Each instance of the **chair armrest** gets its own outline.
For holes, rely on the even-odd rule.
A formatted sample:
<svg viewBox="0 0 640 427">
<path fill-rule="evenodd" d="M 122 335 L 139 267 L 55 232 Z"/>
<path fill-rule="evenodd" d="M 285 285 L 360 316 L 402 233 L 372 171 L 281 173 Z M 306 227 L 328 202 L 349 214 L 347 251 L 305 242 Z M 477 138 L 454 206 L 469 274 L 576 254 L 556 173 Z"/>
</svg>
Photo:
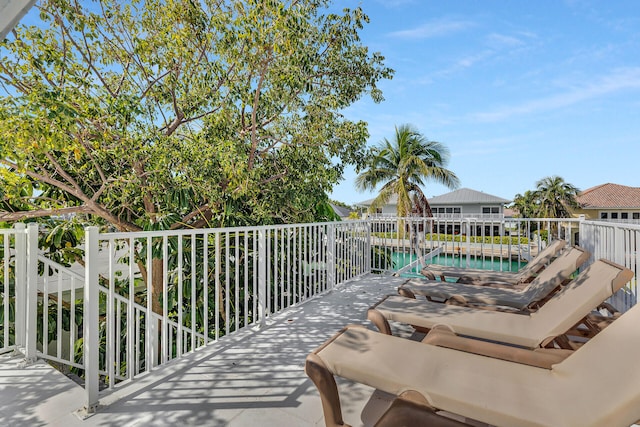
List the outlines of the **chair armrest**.
<svg viewBox="0 0 640 427">
<path fill-rule="evenodd" d="M 533 350 L 506 345 L 458 336 L 444 326 L 433 328 L 422 341 L 424 343 L 453 349 L 495 358 L 542 368 L 549 369 L 555 364 L 560 363 L 574 351 L 561 349 L 535 349 Z"/>
</svg>

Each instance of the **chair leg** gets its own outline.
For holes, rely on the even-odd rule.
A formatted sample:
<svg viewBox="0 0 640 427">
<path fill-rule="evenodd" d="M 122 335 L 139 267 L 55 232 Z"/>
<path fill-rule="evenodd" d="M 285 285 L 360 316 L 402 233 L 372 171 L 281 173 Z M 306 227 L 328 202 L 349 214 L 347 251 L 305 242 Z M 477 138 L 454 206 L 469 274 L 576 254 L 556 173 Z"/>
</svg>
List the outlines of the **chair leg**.
<svg viewBox="0 0 640 427">
<path fill-rule="evenodd" d="M 416 297 L 414 293 L 410 290 L 402 287 L 399 287 L 398 290 L 398 294 L 405 297 L 409 298 L 416 299 Z"/>
<path fill-rule="evenodd" d="M 389 335 L 393 335 L 392 334 L 389 322 L 385 318 L 378 310 L 374 309 L 369 309 L 367 312 L 367 316 L 368 320 L 372 322 L 381 333 Z"/>
<path fill-rule="evenodd" d="M 379 427 L 408 427 L 419 426 L 442 427 L 456 427 L 467 426 L 467 424 L 437 414 L 420 393 L 410 390 L 405 392 L 393 401 L 391 405 L 374 426 Z"/>
<path fill-rule="evenodd" d="M 320 394 L 325 422 L 326 427 L 350 427 L 343 420 L 341 410 L 339 395 L 336 383 L 333 374 L 331 374 L 322 361 L 314 352 L 307 356 L 305 368 L 305 372 L 316 386 Z"/>
<path fill-rule="evenodd" d="M 429 280 L 436 280 L 434 273 L 428 270 L 422 270 L 421 273 L 423 275 Z"/>
</svg>

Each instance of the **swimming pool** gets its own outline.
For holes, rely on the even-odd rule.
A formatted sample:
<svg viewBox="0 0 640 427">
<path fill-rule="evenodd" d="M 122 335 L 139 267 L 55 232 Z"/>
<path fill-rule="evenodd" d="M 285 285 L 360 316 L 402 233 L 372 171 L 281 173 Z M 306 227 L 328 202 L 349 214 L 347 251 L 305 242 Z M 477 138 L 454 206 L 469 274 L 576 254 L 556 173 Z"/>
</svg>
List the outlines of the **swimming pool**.
<svg viewBox="0 0 640 427">
<path fill-rule="evenodd" d="M 518 271 L 525 263 L 497 257 L 482 257 L 470 256 L 470 268 L 498 271 Z M 467 259 L 465 255 L 461 256 L 454 256 L 450 254 L 440 254 L 427 261 L 427 263 L 449 266 L 460 267 L 467 267 L 466 263 Z M 413 262 L 417 259 L 415 254 L 400 252 L 392 252 L 393 269 L 397 271 Z M 421 276 L 420 272 L 421 266 L 417 265 L 410 270 L 403 273 L 402 276 L 412 277 Z"/>
</svg>

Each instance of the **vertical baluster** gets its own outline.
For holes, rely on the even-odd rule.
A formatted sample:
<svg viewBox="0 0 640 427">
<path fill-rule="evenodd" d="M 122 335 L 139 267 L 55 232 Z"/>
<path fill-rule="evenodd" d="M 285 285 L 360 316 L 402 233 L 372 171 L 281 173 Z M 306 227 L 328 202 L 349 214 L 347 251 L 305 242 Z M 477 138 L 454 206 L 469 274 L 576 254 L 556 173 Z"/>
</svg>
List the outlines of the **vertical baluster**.
<svg viewBox="0 0 640 427">
<path fill-rule="evenodd" d="M 249 234 L 249 230 L 247 230 L 243 233 L 244 273 L 244 299 L 244 327 L 248 326 L 249 322 L 249 304 L 248 306 L 249 298 L 249 267 L 248 263 L 250 251 L 249 248 L 249 242 L 248 238 Z"/>
<path fill-rule="evenodd" d="M 178 291 L 177 302 L 178 315 L 177 324 L 176 349 L 176 357 L 180 358 L 184 350 L 183 345 L 184 312 L 183 308 L 184 304 L 184 298 L 183 291 L 184 279 L 183 240 L 183 235 L 180 234 L 176 236 L 178 243 L 178 255 L 177 253 L 178 267 L 177 290 Z"/>
<path fill-rule="evenodd" d="M 216 232 L 215 235 L 215 298 L 214 296 L 215 304 L 215 308 L 214 312 L 215 318 L 215 340 L 219 340 L 219 333 L 220 327 L 219 323 L 220 313 L 220 291 L 221 257 L 221 239 L 220 232 Z"/>
<path fill-rule="evenodd" d="M 109 380 L 109 387 L 113 388 L 115 385 L 115 321 L 114 317 L 115 303 L 114 263 L 115 253 L 114 243 L 113 239 L 109 239 L 107 247 L 108 261 L 108 279 L 107 312 L 106 349 L 107 347 L 106 360 L 107 365 L 106 369 Z"/>
<path fill-rule="evenodd" d="M 203 235 L 203 305 L 204 341 L 204 345 L 207 345 L 209 341 L 209 270 L 208 268 L 209 264 L 208 243 L 209 237 L 209 233 L 205 232 Z"/>
<path fill-rule="evenodd" d="M 163 287 L 162 292 L 163 296 L 162 309 L 162 362 L 165 363 L 171 358 L 170 355 L 172 347 L 172 333 L 170 329 L 168 314 L 168 240 L 168 236 L 165 234 L 162 239 L 163 260 L 162 261 L 163 265 L 162 274 L 163 274 L 162 283 Z M 152 320 L 150 317 L 146 319 L 147 324 L 150 324 Z"/>
<path fill-rule="evenodd" d="M 62 306 L 63 298 L 62 286 L 63 284 L 63 274 L 61 271 L 57 271 L 57 291 L 56 295 L 57 301 L 57 308 L 56 331 L 56 341 L 57 339 L 56 357 L 62 358 L 62 349 L 63 333 L 62 316 L 63 304 Z"/>
<path fill-rule="evenodd" d="M 230 319 L 230 274 L 229 243 L 230 239 L 229 232 L 225 232 L 225 292 L 224 296 L 225 312 L 225 335 L 229 335 L 230 325 L 229 326 Z"/>
<path fill-rule="evenodd" d="M 128 249 L 128 299 L 126 319 L 127 337 L 126 362 L 126 370 L 125 374 L 128 379 L 132 379 L 135 374 L 135 363 L 137 359 L 136 352 L 139 341 L 136 341 L 134 334 L 134 329 L 138 323 L 138 319 L 135 315 L 135 288 L 134 271 L 135 259 L 134 254 L 136 250 L 136 242 L 134 238 L 130 238 L 127 245 Z"/>
<path fill-rule="evenodd" d="M 191 264 L 191 305 L 190 309 L 191 319 L 191 327 L 190 331 L 191 337 L 190 343 L 191 351 L 195 351 L 197 345 L 196 340 L 197 327 L 196 320 L 196 315 L 197 309 L 196 304 L 197 282 L 196 263 L 197 265 L 196 252 L 197 238 L 195 233 L 190 234 L 191 252 L 190 254 L 191 258 L 190 262 Z"/>
<path fill-rule="evenodd" d="M 234 297 L 235 319 L 235 330 L 237 331 L 240 327 L 240 296 L 239 292 L 240 284 L 240 265 L 239 237 L 239 233 L 237 230 L 235 233 L 235 259 L 234 263 L 235 269 L 235 293 Z"/>
</svg>

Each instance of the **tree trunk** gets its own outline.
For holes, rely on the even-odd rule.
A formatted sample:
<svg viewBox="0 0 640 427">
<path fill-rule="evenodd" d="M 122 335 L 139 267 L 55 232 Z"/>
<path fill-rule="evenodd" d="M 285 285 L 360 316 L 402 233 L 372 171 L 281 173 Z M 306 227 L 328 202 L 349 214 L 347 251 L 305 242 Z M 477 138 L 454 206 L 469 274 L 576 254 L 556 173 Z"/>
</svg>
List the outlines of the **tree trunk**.
<svg viewBox="0 0 640 427">
<path fill-rule="evenodd" d="M 151 262 L 152 273 L 151 294 L 147 297 L 151 298 L 152 311 L 157 314 L 162 315 L 163 311 L 163 303 L 162 299 L 163 295 L 163 260 L 161 259 L 153 258 Z M 147 267 L 142 260 L 137 262 L 144 283 L 148 285 L 149 276 Z"/>
</svg>

